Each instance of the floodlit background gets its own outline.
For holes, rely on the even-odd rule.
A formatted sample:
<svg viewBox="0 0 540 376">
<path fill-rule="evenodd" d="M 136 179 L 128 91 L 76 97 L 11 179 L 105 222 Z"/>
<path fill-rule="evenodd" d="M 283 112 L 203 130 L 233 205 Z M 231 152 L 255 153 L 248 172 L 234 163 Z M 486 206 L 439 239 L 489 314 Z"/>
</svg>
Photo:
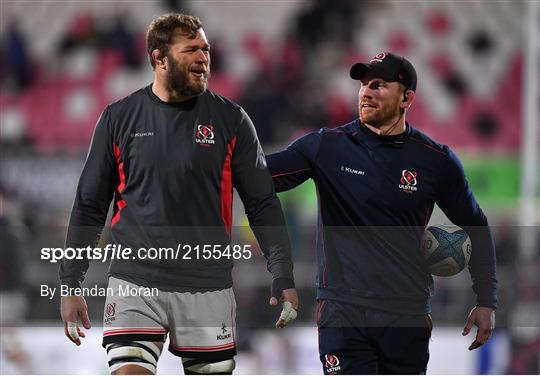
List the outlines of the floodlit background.
<svg viewBox="0 0 540 376">
<path fill-rule="evenodd" d="M 0 0 L 0 229 L 0 280 L 1 336 L 0 373 L 107 373 L 105 355 L 100 342 L 103 299 L 87 298 L 94 327 L 80 349 L 66 340 L 60 324 L 58 299 L 40 298 L 40 284 L 57 284 L 57 266 L 39 261 L 39 248 L 61 246 L 74 193 L 96 119 L 106 105 L 151 82 L 152 72 L 145 53 L 144 32 L 153 18 L 170 10 L 184 10 L 200 17 L 212 46 L 212 76 L 209 88 L 243 106 L 253 120 L 266 153 L 279 150 L 299 136 L 324 126 L 334 127 L 355 119 L 358 83 L 348 78 L 349 66 L 385 50 L 408 56 L 419 72 L 417 100 L 406 118 L 412 125 L 453 148 L 461 158 L 474 191 L 493 227 L 497 247 L 500 297 L 496 331 L 489 344 L 474 352 L 466 351 L 473 338 L 460 335 L 467 313 L 475 304 L 467 271 L 451 278 L 437 278 L 433 305 L 434 329 L 428 373 L 440 374 L 540 374 L 540 275 L 538 183 L 539 4 L 533 1 L 294 1 L 50 1 Z M 261 256 L 250 262 L 238 262 L 235 271 L 235 288 L 239 309 L 237 373 L 323 373 L 318 359 L 314 293 L 314 235 L 316 216 L 316 199 L 312 182 L 280 196 L 292 237 L 297 285 L 303 303 L 296 327 L 277 332 L 271 327 L 279 312 L 267 308 L 270 279 Z M 179 360 L 164 351 L 159 368 L 161 373 L 182 373 Z M 106 265 L 92 265 L 86 281 L 106 285 Z M 246 226 L 241 204 L 236 200 L 236 225 Z M 440 212 L 435 212 L 432 224 L 446 221 Z"/>
</svg>

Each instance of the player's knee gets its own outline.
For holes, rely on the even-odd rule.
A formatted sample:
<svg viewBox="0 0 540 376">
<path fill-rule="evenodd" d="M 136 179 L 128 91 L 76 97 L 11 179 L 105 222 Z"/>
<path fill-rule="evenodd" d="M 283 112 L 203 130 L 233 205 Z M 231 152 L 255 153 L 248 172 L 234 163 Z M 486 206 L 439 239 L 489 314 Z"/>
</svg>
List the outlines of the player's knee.
<svg viewBox="0 0 540 376">
<path fill-rule="evenodd" d="M 139 366 L 138 364 L 134 363 L 124 363 L 116 370 L 111 372 L 111 375 L 154 375 L 155 373 L 147 368 Z"/>
<path fill-rule="evenodd" d="M 161 349 L 152 342 L 146 341 L 123 341 L 112 343 L 106 346 L 109 368 L 111 373 L 122 374 L 124 370 L 138 368 L 140 372 L 140 367 L 147 370 L 152 374 L 156 373 L 157 362 L 161 353 Z"/>
<path fill-rule="evenodd" d="M 183 361 L 184 371 L 186 375 L 191 374 L 231 374 L 235 368 L 235 363 L 234 359 L 228 359 L 217 361 L 212 361 L 201 359 L 191 359 L 183 358 L 182 363 Z"/>
</svg>

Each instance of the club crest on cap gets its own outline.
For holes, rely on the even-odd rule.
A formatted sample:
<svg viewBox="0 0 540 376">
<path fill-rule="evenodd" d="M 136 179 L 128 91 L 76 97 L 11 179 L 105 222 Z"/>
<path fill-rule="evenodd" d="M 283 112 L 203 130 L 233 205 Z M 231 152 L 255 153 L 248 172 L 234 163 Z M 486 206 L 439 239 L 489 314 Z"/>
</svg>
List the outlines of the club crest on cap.
<svg viewBox="0 0 540 376">
<path fill-rule="evenodd" d="M 384 60 L 388 54 L 387 52 L 381 52 L 374 56 L 370 61 L 370 63 L 379 63 L 383 61 L 381 60 Z"/>
</svg>

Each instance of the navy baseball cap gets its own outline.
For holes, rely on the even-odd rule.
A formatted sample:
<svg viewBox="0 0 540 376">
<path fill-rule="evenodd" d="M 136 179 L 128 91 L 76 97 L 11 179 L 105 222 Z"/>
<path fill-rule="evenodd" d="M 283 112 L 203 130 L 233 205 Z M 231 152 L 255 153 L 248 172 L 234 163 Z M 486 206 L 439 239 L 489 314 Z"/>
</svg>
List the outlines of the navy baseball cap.
<svg viewBox="0 0 540 376">
<path fill-rule="evenodd" d="M 415 69 L 411 63 L 405 58 L 389 52 L 382 52 L 373 57 L 369 63 L 357 63 L 352 66 L 350 72 L 350 77 L 356 80 L 360 80 L 369 74 L 375 77 L 381 78 L 387 81 L 394 81 L 402 83 L 406 88 L 411 90 L 416 91 L 417 81 L 417 74 Z"/>
</svg>

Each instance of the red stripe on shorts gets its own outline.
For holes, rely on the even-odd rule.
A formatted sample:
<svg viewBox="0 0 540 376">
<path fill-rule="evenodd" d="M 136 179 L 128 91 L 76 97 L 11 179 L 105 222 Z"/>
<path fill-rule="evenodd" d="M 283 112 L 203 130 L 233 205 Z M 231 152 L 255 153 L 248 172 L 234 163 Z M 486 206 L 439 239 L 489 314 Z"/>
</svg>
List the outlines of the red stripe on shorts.
<svg viewBox="0 0 540 376">
<path fill-rule="evenodd" d="M 227 344 L 215 346 L 191 346 L 187 347 L 181 346 L 177 346 L 171 345 L 175 350 L 182 351 L 217 351 L 229 349 L 236 347 L 236 343 L 232 342 Z"/>
<path fill-rule="evenodd" d="M 163 329 L 159 329 L 141 328 L 126 328 L 124 329 L 118 329 L 108 330 L 104 331 L 104 336 L 123 334 L 165 334 L 167 330 Z"/>
</svg>

